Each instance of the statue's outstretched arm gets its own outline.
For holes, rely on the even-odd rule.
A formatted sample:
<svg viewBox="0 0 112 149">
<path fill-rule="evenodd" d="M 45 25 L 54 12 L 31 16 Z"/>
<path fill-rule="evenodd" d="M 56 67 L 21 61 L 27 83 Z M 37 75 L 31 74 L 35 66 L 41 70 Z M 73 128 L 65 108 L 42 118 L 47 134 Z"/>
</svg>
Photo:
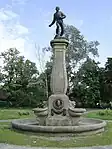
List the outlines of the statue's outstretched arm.
<svg viewBox="0 0 112 149">
<path fill-rule="evenodd" d="M 55 14 L 53 17 L 53 21 L 52 22 L 49 26 L 50 28 L 55 22 Z"/>
</svg>

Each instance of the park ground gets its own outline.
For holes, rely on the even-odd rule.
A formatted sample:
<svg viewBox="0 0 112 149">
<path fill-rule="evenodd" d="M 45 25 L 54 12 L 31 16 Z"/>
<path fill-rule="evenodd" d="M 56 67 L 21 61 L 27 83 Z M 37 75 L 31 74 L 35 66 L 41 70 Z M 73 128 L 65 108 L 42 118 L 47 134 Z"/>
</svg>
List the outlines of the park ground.
<svg viewBox="0 0 112 149">
<path fill-rule="evenodd" d="M 94 146 L 98 146 L 111 145 L 112 143 L 112 121 L 111 123 L 112 117 L 112 110 L 89 110 L 89 112 L 85 113 L 84 117 L 93 118 L 98 118 L 103 119 L 107 121 L 107 125 L 104 132 L 100 134 L 89 136 L 83 137 L 85 136 L 80 137 L 76 137 L 76 136 L 72 138 L 68 138 L 64 137 L 60 139 L 60 138 L 47 137 L 40 135 L 28 133 L 19 132 L 14 130 L 12 130 L 10 122 L 12 119 L 29 118 L 35 118 L 35 116 L 32 111 L 31 109 L 7 109 L 3 108 L 5 109 L 0 109 L 0 120 L 1 118 L 0 127 L 0 143 L 10 144 L 19 145 L 29 146 L 36 147 L 64 147 L 82 147 L 89 146 L 87 147 Z M 7 120 L 9 121 L 4 121 Z"/>
</svg>

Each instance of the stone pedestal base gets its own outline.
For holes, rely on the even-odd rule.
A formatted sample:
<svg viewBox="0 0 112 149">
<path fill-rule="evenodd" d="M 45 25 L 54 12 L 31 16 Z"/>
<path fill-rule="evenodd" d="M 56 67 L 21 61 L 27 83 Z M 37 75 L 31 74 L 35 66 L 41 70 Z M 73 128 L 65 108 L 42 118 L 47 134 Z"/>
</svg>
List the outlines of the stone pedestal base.
<svg viewBox="0 0 112 149">
<path fill-rule="evenodd" d="M 49 126 L 67 126 L 71 125 L 71 122 L 68 112 L 69 99 L 67 95 L 63 94 L 54 94 L 56 95 L 51 95 L 49 98 L 49 102 L 48 113 L 48 117 L 46 119 L 46 125 Z"/>
<path fill-rule="evenodd" d="M 56 95 L 52 95 L 49 97 L 48 106 L 49 104 L 48 109 L 48 117 L 63 115 L 64 116 L 68 116 L 68 112 L 69 100 L 68 96 L 63 94 L 54 94 Z"/>
<path fill-rule="evenodd" d="M 46 120 L 46 125 L 49 126 L 68 126 L 73 125 L 71 123 L 71 119 L 70 118 L 65 116 L 66 117 L 62 116 L 58 115 L 60 116 L 57 116 L 53 117 L 55 116 L 51 117 L 47 117 Z"/>
</svg>

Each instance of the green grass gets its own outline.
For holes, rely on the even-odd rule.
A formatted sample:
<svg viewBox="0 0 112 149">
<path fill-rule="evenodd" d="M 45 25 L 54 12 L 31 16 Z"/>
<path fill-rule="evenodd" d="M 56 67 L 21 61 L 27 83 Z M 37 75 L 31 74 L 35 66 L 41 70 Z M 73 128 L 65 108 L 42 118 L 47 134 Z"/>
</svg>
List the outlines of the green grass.
<svg viewBox="0 0 112 149">
<path fill-rule="evenodd" d="M 106 129 L 104 133 L 91 136 L 81 137 L 73 137 L 73 138 L 69 140 L 59 141 L 54 140 L 50 140 L 49 137 L 40 137 L 36 134 L 34 135 L 17 132 L 11 129 L 10 129 L 9 125 L 11 124 L 4 122 L 6 123 L 0 123 L 0 141 L 1 143 L 5 143 L 19 145 L 25 145 L 39 147 L 39 146 L 44 147 L 76 147 L 89 146 L 106 145 L 112 144 L 112 123 L 110 122 L 107 124 Z"/>
<path fill-rule="evenodd" d="M 0 120 L 16 119 L 24 118 L 33 117 L 34 117 L 33 111 L 29 109 L 0 109 Z"/>
<path fill-rule="evenodd" d="M 106 120 L 112 120 L 112 110 L 97 110 L 99 111 L 90 112 L 84 115 L 84 117 L 91 118 L 96 118 Z"/>
</svg>

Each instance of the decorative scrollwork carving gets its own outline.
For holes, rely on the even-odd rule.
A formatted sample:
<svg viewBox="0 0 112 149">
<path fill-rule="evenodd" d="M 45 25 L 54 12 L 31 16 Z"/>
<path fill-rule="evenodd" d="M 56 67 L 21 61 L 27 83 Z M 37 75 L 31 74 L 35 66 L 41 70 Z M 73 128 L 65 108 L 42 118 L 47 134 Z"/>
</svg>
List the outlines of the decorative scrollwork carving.
<svg viewBox="0 0 112 149">
<path fill-rule="evenodd" d="M 51 110 L 51 114 L 53 117 L 54 113 L 58 115 L 63 113 L 63 116 L 66 116 L 66 109 L 62 109 L 57 111 L 58 110 L 52 109 Z"/>
<path fill-rule="evenodd" d="M 59 99 L 56 99 L 53 103 L 53 107 L 57 110 L 61 110 L 64 106 L 63 100 Z"/>
<path fill-rule="evenodd" d="M 63 109 L 63 116 L 66 116 L 66 109 Z"/>
<path fill-rule="evenodd" d="M 51 109 L 51 110 L 51 114 L 53 117 L 54 113 L 53 109 Z"/>
</svg>

